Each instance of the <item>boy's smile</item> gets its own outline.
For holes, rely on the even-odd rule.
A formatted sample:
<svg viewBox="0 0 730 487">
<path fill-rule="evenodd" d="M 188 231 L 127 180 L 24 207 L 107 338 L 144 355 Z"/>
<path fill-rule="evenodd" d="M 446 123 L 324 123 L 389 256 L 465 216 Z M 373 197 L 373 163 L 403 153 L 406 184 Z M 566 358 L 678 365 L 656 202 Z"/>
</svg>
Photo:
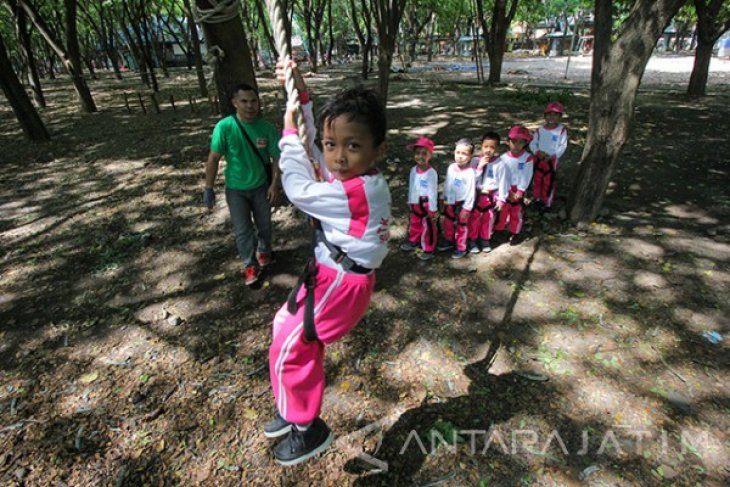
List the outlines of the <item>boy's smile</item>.
<svg viewBox="0 0 730 487">
<path fill-rule="evenodd" d="M 414 159 L 418 166 L 422 169 L 428 167 L 432 154 L 427 148 L 423 147 L 414 147 Z"/>
</svg>

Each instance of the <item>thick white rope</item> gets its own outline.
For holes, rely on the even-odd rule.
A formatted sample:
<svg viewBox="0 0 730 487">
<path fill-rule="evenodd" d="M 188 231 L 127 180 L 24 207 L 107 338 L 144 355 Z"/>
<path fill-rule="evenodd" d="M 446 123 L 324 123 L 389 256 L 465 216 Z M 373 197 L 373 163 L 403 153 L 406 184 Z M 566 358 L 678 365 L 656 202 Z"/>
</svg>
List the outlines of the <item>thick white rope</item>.
<svg viewBox="0 0 730 487">
<path fill-rule="evenodd" d="M 285 67 L 285 87 L 287 95 L 287 106 L 291 106 L 297 108 L 297 124 L 300 138 L 312 164 L 317 164 L 311 157 L 308 138 L 306 131 L 306 127 L 299 101 L 299 94 L 296 88 L 292 70 L 289 65 L 290 55 L 287 44 L 285 23 L 286 13 L 280 1 L 278 0 L 266 0 L 267 7 L 272 25 L 275 43 L 279 54 L 279 59 Z"/>
<path fill-rule="evenodd" d="M 239 4 L 239 0 L 208 0 L 212 7 L 211 9 L 203 9 L 194 4 L 193 7 L 193 12 L 194 18 L 197 23 L 206 23 L 213 24 L 226 22 L 235 18 L 238 14 Z"/>
</svg>

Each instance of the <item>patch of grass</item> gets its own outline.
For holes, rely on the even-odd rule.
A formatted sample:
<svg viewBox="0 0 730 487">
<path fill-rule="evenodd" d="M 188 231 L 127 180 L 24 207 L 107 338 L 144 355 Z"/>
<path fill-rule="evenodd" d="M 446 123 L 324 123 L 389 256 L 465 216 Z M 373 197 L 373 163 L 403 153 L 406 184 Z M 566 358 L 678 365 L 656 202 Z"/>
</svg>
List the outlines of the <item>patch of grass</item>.
<svg viewBox="0 0 730 487">
<path fill-rule="evenodd" d="M 508 99 L 543 105 L 553 101 L 558 101 L 564 104 L 569 104 L 575 97 L 573 91 L 567 89 L 559 90 L 551 90 L 541 87 L 536 88 L 519 88 L 515 90 L 504 91 L 504 96 Z"/>
</svg>

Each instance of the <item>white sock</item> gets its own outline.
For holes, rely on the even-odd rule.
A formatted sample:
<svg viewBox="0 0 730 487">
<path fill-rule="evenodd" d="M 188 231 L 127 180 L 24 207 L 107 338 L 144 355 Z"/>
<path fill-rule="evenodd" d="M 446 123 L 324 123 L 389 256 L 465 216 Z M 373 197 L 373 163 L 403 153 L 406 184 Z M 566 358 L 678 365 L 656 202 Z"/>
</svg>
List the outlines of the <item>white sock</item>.
<svg viewBox="0 0 730 487">
<path fill-rule="evenodd" d="M 294 424 L 294 427 L 299 431 L 307 431 L 313 422 L 309 422 L 305 424 Z"/>
</svg>

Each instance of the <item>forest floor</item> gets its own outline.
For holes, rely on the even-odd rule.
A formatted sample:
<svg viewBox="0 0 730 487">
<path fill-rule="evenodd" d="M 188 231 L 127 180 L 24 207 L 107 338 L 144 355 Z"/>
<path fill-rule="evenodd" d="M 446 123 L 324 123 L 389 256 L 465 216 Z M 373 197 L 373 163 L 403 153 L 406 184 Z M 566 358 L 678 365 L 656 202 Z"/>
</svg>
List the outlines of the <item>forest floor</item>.
<svg viewBox="0 0 730 487">
<path fill-rule="evenodd" d="M 296 280 L 307 253 L 308 234 L 304 220 L 289 206 L 274 211 L 276 262 L 254 289 L 244 286 L 221 189 L 213 212 L 203 208 L 200 195 L 209 134 L 218 117 L 202 99 L 194 111 L 187 101 L 195 91 L 194 76 L 183 70 L 162 81 L 161 113 L 143 114 L 134 95 L 128 112 L 122 95 L 140 89 L 134 74 L 90 82 L 99 113 L 79 114 L 66 78 L 46 83 L 49 107 L 41 112 L 53 139 L 47 144 L 26 143 L 6 103 L 0 104 L 0 444 L 0 485 L 36 486 L 291 485 L 413 486 L 728 485 L 730 478 L 730 318 L 730 196 L 728 178 L 730 95 L 725 71 L 711 74 L 710 95 L 698 101 L 685 98 L 679 81 L 647 83 L 638 96 L 632 133 L 597 223 L 576 229 L 564 220 L 565 199 L 586 136 L 589 93 L 585 80 L 561 80 L 563 58 L 551 78 L 507 64 L 503 87 L 476 85 L 473 73 L 418 69 L 394 76 L 389 103 L 389 155 L 382 165 L 392 191 L 394 220 L 390 255 L 380 270 L 371 309 L 353 333 L 327 350 L 324 417 L 338 437 L 327 453 L 298 467 L 279 468 L 261 428 L 274 412 L 266 364 L 272 317 Z M 427 263 L 397 249 L 407 229 L 406 194 L 410 158 L 405 146 L 421 133 L 437 140 L 436 166 L 442 175 L 450 159 L 453 141 L 465 136 L 477 139 L 490 128 L 504 134 L 513 123 L 540 124 L 543 104 L 556 97 L 566 103 L 571 145 L 560 166 L 557 208 L 544 216 L 528 208 L 527 241 L 455 262 L 443 255 Z M 331 67 L 307 78 L 317 102 L 356 79 L 358 65 Z M 280 125 L 282 102 L 270 73 L 259 77 L 266 117 Z"/>
</svg>

